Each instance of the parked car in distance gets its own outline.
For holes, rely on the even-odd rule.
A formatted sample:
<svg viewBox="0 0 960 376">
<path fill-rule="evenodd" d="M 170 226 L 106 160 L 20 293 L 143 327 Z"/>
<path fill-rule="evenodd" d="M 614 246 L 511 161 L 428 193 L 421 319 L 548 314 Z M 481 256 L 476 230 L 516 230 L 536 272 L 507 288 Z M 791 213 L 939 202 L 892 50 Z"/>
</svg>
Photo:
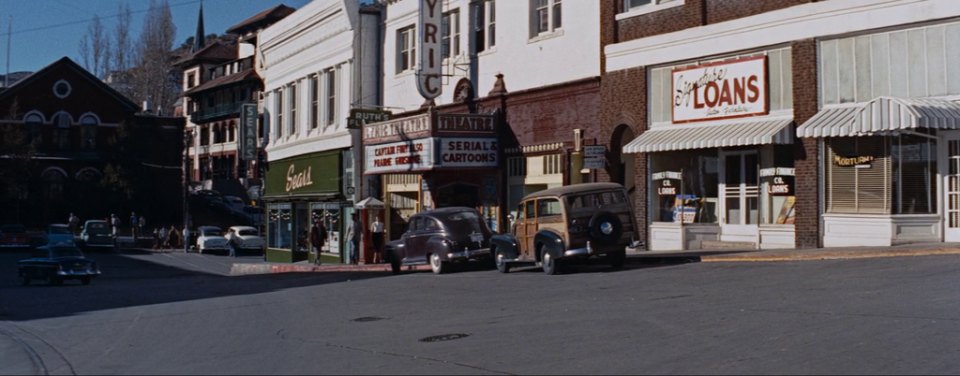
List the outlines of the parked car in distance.
<svg viewBox="0 0 960 376">
<path fill-rule="evenodd" d="M 615 183 L 584 183 L 547 189 L 527 195 L 521 201 L 509 233 L 493 236 L 491 250 L 494 255 L 497 269 L 506 274 L 514 264 L 532 264 L 541 266 L 546 274 L 559 274 L 565 264 L 594 257 L 603 257 L 616 269 L 625 263 L 626 246 L 635 246 L 637 229 L 631 203 L 623 186 Z"/>
<path fill-rule="evenodd" d="M 266 252 L 266 241 L 259 235 L 259 231 L 254 227 L 248 226 L 232 226 L 229 227 L 225 236 L 230 246 L 234 251 L 234 255 L 244 251 Z"/>
<path fill-rule="evenodd" d="M 44 244 L 51 245 L 76 245 L 75 237 L 67 224 L 50 224 L 47 228 L 47 230 L 44 236 L 45 240 Z"/>
<path fill-rule="evenodd" d="M 89 250 L 94 248 L 105 249 L 113 249 L 115 244 L 114 238 L 110 226 L 106 220 L 88 220 L 84 222 L 81 232 L 79 245 L 83 248 Z"/>
<path fill-rule="evenodd" d="M 0 227 L 0 248 L 15 249 L 25 249 L 31 247 L 30 239 L 25 227 L 25 226 L 18 224 L 5 224 Z"/>
<path fill-rule="evenodd" d="M 87 285 L 96 277 L 101 274 L 99 267 L 95 261 L 85 257 L 81 250 L 73 245 L 47 245 L 36 248 L 28 259 L 18 260 L 18 274 L 22 285 L 27 285 L 33 280 L 46 280 L 49 284 L 59 285 L 65 280 L 73 279 L 80 280 L 82 284 Z"/>
<path fill-rule="evenodd" d="M 229 195 L 225 195 L 227 196 L 223 196 L 223 200 L 229 208 L 235 212 L 243 212 L 243 208 L 247 205 L 240 197 Z"/>
<path fill-rule="evenodd" d="M 410 216 L 408 229 L 399 239 L 387 243 L 385 251 L 385 259 L 389 261 L 393 274 L 399 274 L 403 266 L 429 264 L 436 275 L 449 271 L 453 264 L 471 261 L 488 263 L 493 266 L 490 250 L 490 240 L 492 233 L 477 211 L 469 207 L 449 207 L 424 211 Z"/>
<path fill-rule="evenodd" d="M 216 226 L 199 226 L 197 229 L 197 240 L 196 247 L 199 253 L 208 253 L 212 251 L 222 251 L 229 252 L 229 245 L 227 240 L 224 236 L 222 229 Z"/>
</svg>

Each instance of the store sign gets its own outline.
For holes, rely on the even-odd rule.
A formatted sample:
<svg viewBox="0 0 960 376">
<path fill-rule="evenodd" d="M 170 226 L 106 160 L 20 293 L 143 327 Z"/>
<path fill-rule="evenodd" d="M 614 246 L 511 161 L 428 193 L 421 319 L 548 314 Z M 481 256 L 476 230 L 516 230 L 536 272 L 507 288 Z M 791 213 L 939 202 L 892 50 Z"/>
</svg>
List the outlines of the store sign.
<svg viewBox="0 0 960 376">
<path fill-rule="evenodd" d="M 849 166 L 859 167 L 864 166 L 869 167 L 872 161 L 873 161 L 877 158 L 873 156 L 862 156 L 850 157 L 834 156 L 833 159 L 834 164 L 841 167 L 851 167 Z"/>
<path fill-rule="evenodd" d="M 259 116 L 256 104 L 242 104 L 240 129 L 239 148 L 242 160 L 249 161 L 257 159 L 257 121 Z"/>
<path fill-rule="evenodd" d="M 606 147 L 603 145 L 591 145 L 587 146 L 584 146 L 584 159 L 583 168 L 588 169 L 601 169 L 605 168 L 606 162 L 605 156 L 606 152 Z"/>
<path fill-rule="evenodd" d="M 790 196 L 794 195 L 795 172 L 795 168 L 788 168 L 778 167 L 776 168 L 765 168 L 760 170 L 760 177 L 766 181 L 767 185 L 767 193 L 776 196 Z"/>
<path fill-rule="evenodd" d="M 660 186 L 656 189 L 659 196 L 673 196 L 678 194 L 678 188 L 672 179 L 663 179 Z"/>
<path fill-rule="evenodd" d="M 441 81 L 442 67 L 442 60 L 440 34 L 442 18 L 442 7 L 443 3 L 439 0 L 421 0 L 419 7 L 418 29 L 419 41 L 419 66 L 417 70 L 417 88 L 422 97 L 428 100 L 438 97 L 441 93 L 442 87 Z"/>
<path fill-rule="evenodd" d="M 388 111 L 363 109 L 350 109 L 350 116 L 347 120 L 347 129 L 360 129 L 366 124 L 386 121 L 391 119 L 392 113 Z"/>
<path fill-rule="evenodd" d="M 448 134 L 454 134 L 458 135 L 467 134 L 471 135 L 486 134 L 496 135 L 495 120 L 494 116 L 490 115 L 458 114 L 437 114 L 437 130 L 439 135 Z"/>
<path fill-rule="evenodd" d="M 497 139 L 493 138 L 442 138 L 440 145 L 440 165 L 443 167 L 498 167 L 498 155 L 499 149 Z"/>
<path fill-rule="evenodd" d="M 266 179 L 264 187 L 264 197 L 283 197 L 295 195 L 324 194 L 335 194 L 340 192 L 342 172 L 340 168 L 341 163 L 340 152 L 323 152 L 300 156 L 292 158 L 270 162 L 271 167 L 266 173 Z"/>
<path fill-rule="evenodd" d="M 672 73 L 673 92 L 673 123 L 680 123 L 702 120 L 710 120 L 768 114 L 768 89 L 766 69 L 766 56 L 754 57 L 675 69 Z"/>
<path fill-rule="evenodd" d="M 375 145 L 364 146 L 365 154 L 365 173 L 384 173 L 418 171 L 434 168 L 434 138 L 423 138 L 414 140 Z"/>
</svg>

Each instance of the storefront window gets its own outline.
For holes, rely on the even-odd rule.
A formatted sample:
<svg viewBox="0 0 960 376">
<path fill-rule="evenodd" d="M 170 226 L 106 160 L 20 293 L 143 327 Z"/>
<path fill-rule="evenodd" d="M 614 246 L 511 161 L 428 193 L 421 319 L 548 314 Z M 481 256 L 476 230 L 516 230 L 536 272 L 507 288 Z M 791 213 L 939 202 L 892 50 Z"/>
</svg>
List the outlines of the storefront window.
<svg viewBox="0 0 960 376">
<path fill-rule="evenodd" d="M 719 210 L 718 179 L 718 158 L 716 149 L 705 149 L 677 152 L 656 153 L 651 158 L 651 169 L 654 173 L 650 194 L 653 220 L 661 222 L 680 222 L 683 217 L 683 223 L 718 223 Z"/>
<path fill-rule="evenodd" d="M 761 179 L 764 184 L 764 207 L 763 224 L 795 224 L 795 206 L 796 202 L 794 164 L 792 145 L 773 145 L 773 167 L 761 167 Z"/>
<path fill-rule="evenodd" d="M 289 204 L 276 204 L 272 205 L 268 205 L 268 245 L 270 248 L 291 249 L 292 245 L 292 212 Z"/>
<path fill-rule="evenodd" d="M 900 135 L 827 139 L 827 160 L 825 164 L 826 177 L 827 213 L 906 214 L 927 214 L 936 212 L 937 205 L 936 188 L 936 159 L 935 140 L 919 135 Z"/>
</svg>

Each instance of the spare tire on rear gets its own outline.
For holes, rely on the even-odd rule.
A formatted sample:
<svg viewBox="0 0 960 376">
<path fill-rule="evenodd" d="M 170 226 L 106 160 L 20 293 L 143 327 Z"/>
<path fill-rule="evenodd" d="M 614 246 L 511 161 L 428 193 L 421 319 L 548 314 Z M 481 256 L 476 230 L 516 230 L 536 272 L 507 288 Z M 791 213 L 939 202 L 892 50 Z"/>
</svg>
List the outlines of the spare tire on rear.
<svg viewBox="0 0 960 376">
<path fill-rule="evenodd" d="M 591 239 L 602 245 L 613 245 L 618 243 L 623 232 L 623 225 L 618 216 L 609 212 L 603 211 L 595 214 L 590 220 L 588 226 Z"/>
</svg>

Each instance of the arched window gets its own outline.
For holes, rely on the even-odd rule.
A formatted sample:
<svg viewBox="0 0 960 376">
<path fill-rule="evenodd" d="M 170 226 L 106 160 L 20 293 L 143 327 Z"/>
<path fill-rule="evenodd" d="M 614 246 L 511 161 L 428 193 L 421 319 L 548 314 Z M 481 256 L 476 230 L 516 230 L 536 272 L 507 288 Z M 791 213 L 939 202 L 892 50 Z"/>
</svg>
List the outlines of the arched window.
<svg viewBox="0 0 960 376">
<path fill-rule="evenodd" d="M 91 167 L 87 167 L 82 169 L 75 174 L 75 180 L 86 183 L 96 183 L 102 178 L 102 174 L 97 170 Z"/>
<path fill-rule="evenodd" d="M 37 144 L 42 143 L 42 126 L 44 122 L 44 119 L 42 115 L 36 112 L 28 113 L 24 118 L 24 123 L 28 129 L 29 135 L 29 141 L 37 143 Z"/>
<path fill-rule="evenodd" d="M 97 116 L 90 114 L 85 114 L 80 118 L 81 132 L 81 138 L 82 148 L 87 149 L 92 149 L 96 147 L 96 143 L 97 129 L 100 122 Z"/>
<path fill-rule="evenodd" d="M 41 176 L 42 184 L 42 195 L 45 199 L 58 200 L 63 198 L 64 186 L 66 175 L 62 169 L 55 167 L 50 167 L 43 172 Z"/>
<path fill-rule="evenodd" d="M 73 121 L 71 115 L 68 113 L 62 111 L 55 114 L 52 122 L 54 126 L 53 129 L 53 142 L 56 148 L 65 149 L 69 145 L 70 135 L 70 127 Z"/>
</svg>

